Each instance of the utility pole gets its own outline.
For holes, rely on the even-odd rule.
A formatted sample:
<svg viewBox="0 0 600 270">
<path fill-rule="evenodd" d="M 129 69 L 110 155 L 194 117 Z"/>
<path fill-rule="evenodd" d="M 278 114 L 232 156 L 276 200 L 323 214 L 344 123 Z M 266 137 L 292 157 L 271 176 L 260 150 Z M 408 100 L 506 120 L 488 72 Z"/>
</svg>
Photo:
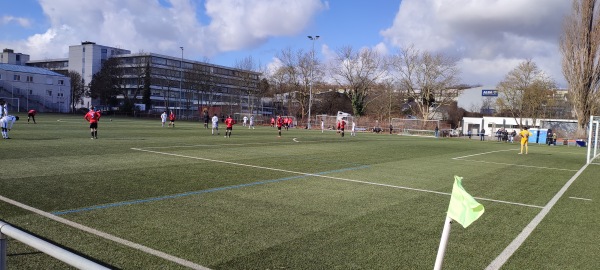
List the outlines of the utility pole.
<svg viewBox="0 0 600 270">
<path fill-rule="evenodd" d="M 311 60 L 310 67 L 310 75 L 309 94 L 309 98 L 308 115 L 307 128 L 311 130 L 311 117 L 312 97 L 312 90 L 314 78 L 313 79 L 314 61 L 314 52 L 315 54 L 314 47 L 315 41 L 319 39 L 321 37 L 317 35 L 318 36 L 308 36 L 308 37 L 312 42 Z"/>
<path fill-rule="evenodd" d="M 182 101 L 182 94 L 183 90 L 182 87 L 183 69 L 183 52 L 184 48 L 182 47 L 180 47 L 181 51 L 181 55 L 180 72 L 180 78 L 179 89 L 180 94 L 179 101 L 179 117 L 181 117 L 182 111 L 182 105 L 181 107 Z"/>
</svg>

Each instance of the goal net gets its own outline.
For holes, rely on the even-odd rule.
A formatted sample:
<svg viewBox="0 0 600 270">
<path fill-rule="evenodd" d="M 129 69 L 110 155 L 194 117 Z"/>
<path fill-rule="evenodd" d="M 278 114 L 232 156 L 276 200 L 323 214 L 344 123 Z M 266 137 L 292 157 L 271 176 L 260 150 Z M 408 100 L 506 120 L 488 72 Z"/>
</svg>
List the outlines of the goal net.
<svg viewBox="0 0 600 270">
<path fill-rule="evenodd" d="M 403 135 L 414 136 L 435 136 L 435 130 L 437 126 L 440 130 L 441 129 L 439 120 L 412 119 L 396 118 L 391 118 L 390 124 L 394 130 L 391 132 Z"/>
<path fill-rule="evenodd" d="M 588 128 L 587 152 L 587 163 L 600 164 L 600 160 L 597 158 L 600 154 L 598 151 L 598 140 L 600 120 L 600 116 L 590 116 L 590 122 Z"/>
<path fill-rule="evenodd" d="M 338 115 L 334 116 L 326 115 L 316 115 L 315 118 L 315 123 L 314 127 L 321 129 L 323 127 L 324 130 L 333 130 L 333 131 L 337 130 L 337 122 L 341 119 L 343 119 L 346 123 L 346 130 L 350 129 L 354 120 L 354 117 L 349 114 L 341 112 L 338 112 Z"/>
</svg>

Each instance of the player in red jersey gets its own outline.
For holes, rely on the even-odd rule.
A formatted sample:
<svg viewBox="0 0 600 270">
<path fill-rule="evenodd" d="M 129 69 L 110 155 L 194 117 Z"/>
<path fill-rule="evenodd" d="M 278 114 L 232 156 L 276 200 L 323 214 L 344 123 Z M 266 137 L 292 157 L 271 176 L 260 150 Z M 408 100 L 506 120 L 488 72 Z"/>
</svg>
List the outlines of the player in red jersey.
<svg viewBox="0 0 600 270">
<path fill-rule="evenodd" d="M 174 129 L 175 123 L 175 121 L 176 117 L 174 113 L 172 112 L 174 111 L 171 111 L 169 117 L 170 122 L 169 123 L 169 128 L 171 125 Z"/>
<path fill-rule="evenodd" d="M 281 116 L 278 115 L 277 118 L 276 123 L 278 131 L 278 137 L 281 137 L 281 129 L 284 124 L 284 121 Z"/>
<path fill-rule="evenodd" d="M 99 113 L 95 111 L 93 107 L 91 107 L 87 114 L 83 118 L 88 121 L 90 124 L 91 139 L 98 139 L 97 134 L 98 122 L 100 117 Z"/>
<path fill-rule="evenodd" d="M 228 115 L 227 119 L 225 121 L 226 126 L 226 130 L 225 137 L 231 137 L 232 128 L 234 123 L 234 121 L 231 117 L 231 115 Z"/>
<path fill-rule="evenodd" d="M 28 111 L 28 116 L 27 123 L 29 123 L 31 117 L 31 121 L 32 119 L 35 125 L 36 124 L 35 117 L 35 116 L 37 113 L 38 112 L 34 109 L 32 109 Z"/>
<path fill-rule="evenodd" d="M 343 119 L 338 123 L 338 127 L 340 131 L 341 135 L 341 137 L 344 137 L 344 132 L 346 123 Z"/>
</svg>

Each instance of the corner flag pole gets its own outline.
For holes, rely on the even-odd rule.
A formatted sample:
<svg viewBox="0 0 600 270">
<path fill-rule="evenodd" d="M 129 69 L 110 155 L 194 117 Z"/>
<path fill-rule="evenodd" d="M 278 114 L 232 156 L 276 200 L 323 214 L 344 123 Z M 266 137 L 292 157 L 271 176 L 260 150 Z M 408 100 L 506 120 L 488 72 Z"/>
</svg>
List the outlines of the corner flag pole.
<svg viewBox="0 0 600 270">
<path fill-rule="evenodd" d="M 445 220 L 444 226 L 438 251 L 436 258 L 434 269 L 435 270 L 441 270 L 442 268 L 443 260 L 445 253 L 446 248 L 450 232 L 452 219 L 448 216 L 447 216 Z"/>
</svg>

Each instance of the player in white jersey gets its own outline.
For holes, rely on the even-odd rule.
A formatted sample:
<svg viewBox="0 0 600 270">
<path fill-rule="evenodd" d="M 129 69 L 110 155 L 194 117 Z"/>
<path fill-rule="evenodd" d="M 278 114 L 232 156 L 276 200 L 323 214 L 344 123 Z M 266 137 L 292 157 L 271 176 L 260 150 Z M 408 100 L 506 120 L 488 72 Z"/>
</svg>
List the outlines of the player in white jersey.
<svg viewBox="0 0 600 270">
<path fill-rule="evenodd" d="M 161 114 L 160 118 L 161 116 L 161 123 L 162 127 L 164 127 L 168 117 L 166 111 L 165 111 Z"/>
<path fill-rule="evenodd" d="M 6 101 L 4 99 L 0 99 L 0 119 L 8 115 L 8 111 Z"/>
<path fill-rule="evenodd" d="M 353 120 L 352 122 L 351 131 L 351 136 L 356 136 L 356 124 Z"/>
<path fill-rule="evenodd" d="M 10 139 L 9 134 L 8 132 L 11 130 L 13 125 L 15 121 L 19 120 L 19 118 L 18 116 L 6 115 L 0 119 L 0 123 L 1 131 L 3 139 Z"/>
<path fill-rule="evenodd" d="M 221 135 L 220 134 L 218 130 L 218 125 L 219 119 L 217 115 L 215 114 L 212 118 L 212 130 L 211 135 L 214 135 L 216 129 L 217 132 L 217 135 Z"/>
<path fill-rule="evenodd" d="M 244 116 L 243 119 L 243 125 L 244 127 L 247 126 L 248 117 L 246 116 Z"/>
<path fill-rule="evenodd" d="M 250 129 L 254 129 L 254 117 L 255 116 L 251 115 L 249 121 L 249 129 L 252 128 Z"/>
</svg>

